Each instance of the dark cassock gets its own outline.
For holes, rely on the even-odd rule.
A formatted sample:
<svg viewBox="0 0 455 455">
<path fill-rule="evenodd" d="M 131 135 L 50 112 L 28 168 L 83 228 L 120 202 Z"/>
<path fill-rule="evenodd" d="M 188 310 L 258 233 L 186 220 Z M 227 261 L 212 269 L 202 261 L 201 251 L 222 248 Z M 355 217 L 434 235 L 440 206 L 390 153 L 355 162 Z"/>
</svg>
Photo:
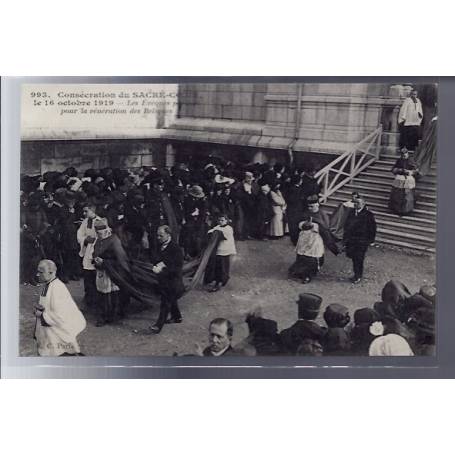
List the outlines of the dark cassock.
<svg viewBox="0 0 455 455">
<path fill-rule="evenodd" d="M 72 196 L 68 197 L 65 205 L 63 206 L 61 214 L 62 238 L 61 242 L 62 246 L 62 256 L 64 265 L 65 273 L 70 280 L 79 280 L 82 273 L 82 269 L 79 254 L 79 245 L 77 241 L 77 231 L 80 225 L 81 219 L 81 214 L 77 212 L 75 205 L 75 198 Z"/>
<path fill-rule="evenodd" d="M 20 263 L 21 277 L 21 281 L 25 283 L 36 284 L 36 269 L 40 260 L 46 258 L 46 253 L 44 249 L 43 240 L 46 234 L 49 225 L 44 211 L 41 207 L 41 199 L 38 194 L 34 194 L 29 198 L 27 206 L 22 208 L 21 213 L 21 234 L 20 238 L 21 244 L 21 258 Z"/>
<path fill-rule="evenodd" d="M 414 175 L 417 171 L 417 167 L 413 159 L 409 156 L 407 152 L 403 152 L 402 155 L 396 162 L 392 169 L 392 173 L 396 176 L 393 182 L 389 200 L 389 206 L 390 210 L 399 215 L 405 215 L 410 213 L 413 211 L 415 203 L 415 182 Z"/>
<path fill-rule="evenodd" d="M 123 317 L 124 311 L 124 303 L 121 299 L 120 288 L 111 271 L 114 268 L 127 276 L 130 272 L 130 269 L 128 257 L 119 238 L 109 228 L 105 220 L 95 220 L 94 225 L 97 234 L 97 238 L 94 244 L 93 259 L 97 271 L 96 278 L 96 288 L 98 292 L 98 315 L 97 326 L 101 326 L 107 323 L 115 322 L 119 317 Z M 102 259 L 101 263 L 97 258 Z"/>
<path fill-rule="evenodd" d="M 291 185 L 287 189 L 285 196 L 287 207 L 286 214 L 291 242 L 296 246 L 299 236 L 299 224 L 303 219 L 303 213 L 306 203 L 304 199 L 303 190 L 300 184 L 301 177 L 297 176 L 292 178 Z"/>
<path fill-rule="evenodd" d="M 180 243 L 184 250 L 186 256 L 192 258 L 198 257 L 204 249 L 206 243 L 207 225 L 207 216 L 208 206 L 204 191 L 201 186 L 195 185 L 189 189 L 187 196 L 184 201 L 184 224 L 182 228 L 180 239 Z"/>
<path fill-rule="evenodd" d="M 361 209 L 356 209 L 352 212 L 350 212 L 346 220 L 344 228 L 344 236 L 343 240 L 346 248 L 346 255 L 352 260 L 354 275 L 352 279 L 355 283 L 359 281 L 363 278 L 364 265 L 364 261 L 366 253 L 370 244 L 374 242 L 376 234 L 376 223 L 373 213 L 368 210 L 364 204 Z"/>
<path fill-rule="evenodd" d="M 128 251 L 131 258 L 136 259 L 140 257 L 142 249 L 142 240 L 147 227 L 147 212 L 145 208 L 145 199 L 143 195 L 139 193 L 131 194 L 125 204 L 125 230 L 128 234 L 130 239 Z"/>
<path fill-rule="evenodd" d="M 262 240 L 266 237 L 267 227 L 274 215 L 273 211 L 272 202 L 270 194 L 270 187 L 266 185 L 262 186 L 256 200 L 256 230 L 255 237 L 260 240 Z"/>
<path fill-rule="evenodd" d="M 256 200 L 260 190 L 259 185 L 253 181 L 253 174 L 247 171 L 245 180 L 242 181 L 235 185 L 234 190 L 238 204 L 238 212 L 234 229 L 237 234 L 237 240 L 244 240 L 254 236 L 256 227 Z"/>
<path fill-rule="evenodd" d="M 302 179 L 301 187 L 303 192 L 303 196 L 305 201 L 312 196 L 318 196 L 321 191 L 321 186 L 313 175 L 313 171 L 309 174 L 303 174 Z"/>
<path fill-rule="evenodd" d="M 418 147 L 414 155 L 414 159 L 418 167 L 419 171 L 419 176 L 423 176 L 427 175 L 430 171 L 432 166 L 435 161 L 436 157 L 437 131 L 437 115 L 431 121 L 427 131 L 426 131 L 421 143 Z"/>
</svg>

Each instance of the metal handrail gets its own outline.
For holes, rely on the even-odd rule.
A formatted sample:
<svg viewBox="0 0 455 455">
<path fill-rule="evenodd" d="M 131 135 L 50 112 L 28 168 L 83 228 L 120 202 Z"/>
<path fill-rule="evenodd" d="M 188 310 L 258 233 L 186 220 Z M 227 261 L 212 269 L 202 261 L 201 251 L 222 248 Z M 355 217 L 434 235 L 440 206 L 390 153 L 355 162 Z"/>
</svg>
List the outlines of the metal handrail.
<svg viewBox="0 0 455 455">
<path fill-rule="evenodd" d="M 345 152 L 316 173 L 315 178 L 317 178 L 318 183 L 322 183 L 321 199 L 323 203 L 334 193 L 343 186 L 351 181 L 361 172 L 366 168 L 379 159 L 382 129 L 382 124 L 377 129 L 368 135 L 349 150 Z M 374 143 L 375 146 L 374 152 L 369 151 Z M 361 146 L 368 144 L 365 150 L 361 150 Z M 356 162 L 359 151 L 362 154 Z M 344 170 L 350 163 L 349 171 Z M 368 156 L 372 157 L 367 160 Z M 334 167 L 339 164 L 339 167 Z"/>
</svg>

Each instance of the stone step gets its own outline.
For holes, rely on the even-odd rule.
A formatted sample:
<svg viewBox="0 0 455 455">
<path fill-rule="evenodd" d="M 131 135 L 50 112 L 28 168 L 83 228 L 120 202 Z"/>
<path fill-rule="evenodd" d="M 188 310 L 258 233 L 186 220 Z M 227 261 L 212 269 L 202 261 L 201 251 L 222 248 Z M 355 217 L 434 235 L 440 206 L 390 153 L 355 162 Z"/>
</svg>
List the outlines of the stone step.
<svg viewBox="0 0 455 455">
<path fill-rule="evenodd" d="M 374 214 L 377 222 L 388 221 L 399 223 L 403 222 L 419 226 L 431 228 L 436 228 L 436 219 L 418 217 L 410 215 L 400 216 L 393 213 L 389 211 L 387 212 L 378 211 L 373 207 L 369 208 Z M 338 207 L 339 203 L 330 200 L 325 203 L 323 207 L 329 212 L 327 213 L 332 213 L 334 209 Z"/>
<path fill-rule="evenodd" d="M 406 232 L 399 231 L 394 229 L 389 229 L 379 226 L 377 229 L 377 233 L 384 238 L 389 238 L 392 240 L 399 240 L 426 246 L 433 247 L 436 243 L 436 237 L 434 236 L 422 235 Z"/>
<path fill-rule="evenodd" d="M 434 237 L 437 232 L 435 227 L 425 227 L 413 224 L 410 224 L 404 221 L 400 222 L 384 220 L 385 219 L 378 220 L 376 216 L 378 224 L 388 229 L 400 232 L 412 232 L 416 234 L 429 235 L 427 236 Z"/>
<path fill-rule="evenodd" d="M 372 181 L 376 184 L 377 183 L 382 183 L 389 182 L 391 186 L 395 176 L 391 173 L 381 171 L 377 171 L 374 169 L 368 169 L 368 171 L 365 171 L 359 174 L 359 176 L 354 178 L 354 180 L 361 178 L 363 179 L 366 178 Z M 432 177 L 419 179 L 416 183 L 416 186 L 421 186 L 436 189 L 437 181 L 436 183 L 436 178 Z"/>
<path fill-rule="evenodd" d="M 372 199 L 378 202 L 382 202 L 387 206 L 389 199 L 389 194 L 379 194 L 374 191 L 368 192 L 363 192 L 361 196 L 364 196 L 367 202 Z M 428 209 L 432 209 L 436 210 L 437 206 L 435 202 L 424 201 L 418 196 L 415 203 L 416 208 Z M 334 193 L 335 196 L 344 198 L 344 200 L 349 200 L 351 196 L 352 191 L 341 189 Z"/>
<path fill-rule="evenodd" d="M 368 170 L 371 170 L 375 172 L 379 171 L 384 172 L 390 172 L 393 176 L 392 169 L 392 168 L 395 163 L 393 163 L 389 166 L 388 164 L 383 164 L 378 161 L 373 164 L 373 165 L 369 166 Z M 435 171 L 431 170 L 430 171 L 425 177 L 432 177 L 436 178 L 437 176 Z"/>
<path fill-rule="evenodd" d="M 436 211 L 425 209 L 419 209 L 415 208 L 412 213 L 422 218 L 428 218 L 426 219 L 436 218 Z M 386 204 L 379 203 L 374 201 L 367 201 L 367 205 L 371 208 L 380 212 L 387 212 L 390 210 Z M 341 197 L 336 197 L 338 196 L 334 195 L 329 198 L 338 204 L 346 201 L 346 199 Z"/>
<path fill-rule="evenodd" d="M 376 179 L 364 178 L 364 174 L 360 174 L 360 176 L 353 179 L 351 183 L 355 185 L 358 184 L 369 184 L 383 188 L 387 188 L 390 192 L 392 181 L 385 179 L 380 180 Z M 436 194 L 436 186 L 431 184 L 427 184 L 419 182 L 417 188 L 418 191 L 423 192 L 430 194 Z"/>
<path fill-rule="evenodd" d="M 421 252 L 435 254 L 436 250 L 435 247 L 425 246 L 416 244 L 412 242 L 399 241 L 378 235 L 375 242 L 384 244 L 398 247 L 406 249 L 413 250 Z"/>
<path fill-rule="evenodd" d="M 342 189 L 345 190 L 349 190 L 349 193 L 352 193 L 353 191 L 357 191 L 363 195 L 376 193 L 389 195 L 391 190 L 390 191 L 390 187 L 370 185 L 364 184 L 363 185 L 350 183 L 343 186 Z M 436 201 L 436 194 L 430 194 L 422 192 L 417 189 L 418 198 L 429 202 L 432 201 Z"/>
</svg>

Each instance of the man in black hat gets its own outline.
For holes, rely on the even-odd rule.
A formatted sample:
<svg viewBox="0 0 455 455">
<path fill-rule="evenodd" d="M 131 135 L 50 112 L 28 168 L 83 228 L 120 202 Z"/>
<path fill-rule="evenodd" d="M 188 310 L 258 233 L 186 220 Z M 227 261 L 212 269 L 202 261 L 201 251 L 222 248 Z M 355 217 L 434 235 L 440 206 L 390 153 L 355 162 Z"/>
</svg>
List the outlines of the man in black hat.
<svg viewBox="0 0 455 455">
<path fill-rule="evenodd" d="M 347 257 L 352 259 L 354 275 L 351 279 L 352 283 L 356 284 L 361 281 L 363 276 L 365 256 L 369 246 L 375 241 L 376 231 L 376 224 L 374 215 L 366 207 L 365 201 L 361 198 L 357 198 L 354 203 L 355 210 L 349 213 L 344 226 L 344 235 L 343 240 Z"/>
<path fill-rule="evenodd" d="M 295 324 L 288 328 L 283 330 L 280 334 L 280 338 L 282 349 L 284 354 L 296 355 L 301 344 L 306 340 L 313 340 L 323 344 L 324 338 L 327 330 L 314 322 L 318 315 L 320 307 L 322 302 L 322 298 L 316 295 L 307 293 L 301 293 L 297 302 L 298 308 L 298 320 Z"/>
</svg>

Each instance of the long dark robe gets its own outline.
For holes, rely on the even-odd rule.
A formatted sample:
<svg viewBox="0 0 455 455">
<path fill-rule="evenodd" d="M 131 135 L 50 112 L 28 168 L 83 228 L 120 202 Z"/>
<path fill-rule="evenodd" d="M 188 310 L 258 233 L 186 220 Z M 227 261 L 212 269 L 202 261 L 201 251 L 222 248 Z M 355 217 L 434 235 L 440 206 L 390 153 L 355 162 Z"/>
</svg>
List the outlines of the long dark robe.
<svg viewBox="0 0 455 455">
<path fill-rule="evenodd" d="M 135 260 L 129 260 L 128 263 L 129 270 L 116 260 L 112 260 L 106 259 L 103 264 L 109 275 L 115 284 L 127 292 L 133 297 L 146 304 L 153 304 L 157 303 L 158 291 L 158 276 L 152 271 L 153 264 Z M 215 231 L 203 253 L 200 260 L 195 260 L 184 264 L 182 272 L 185 286 L 185 293 L 189 291 L 202 282 L 207 265 L 211 255 L 215 252 L 221 237 L 218 232 Z"/>
<path fill-rule="evenodd" d="M 296 185 L 292 185 L 286 193 L 285 198 L 287 204 L 287 208 L 286 213 L 290 237 L 292 243 L 296 245 L 298 240 L 299 234 L 299 230 L 298 225 L 300 221 L 302 221 L 304 206 L 303 191 L 301 187 Z"/>
<path fill-rule="evenodd" d="M 420 145 L 416 151 L 414 157 L 416 163 L 419 169 L 419 175 L 424 176 L 428 174 L 434 161 L 436 156 L 437 136 L 437 119 L 433 119 L 431 122 L 427 132 Z"/>
<path fill-rule="evenodd" d="M 347 219 L 350 213 L 354 211 L 353 207 L 346 206 L 344 203 L 340 203 L 330 217 L 330 230 L 336 240 L 337 246 L 339 251 L 341 251 L 343 243 L 344 231 L 344 227 Z"/>
</svg>

